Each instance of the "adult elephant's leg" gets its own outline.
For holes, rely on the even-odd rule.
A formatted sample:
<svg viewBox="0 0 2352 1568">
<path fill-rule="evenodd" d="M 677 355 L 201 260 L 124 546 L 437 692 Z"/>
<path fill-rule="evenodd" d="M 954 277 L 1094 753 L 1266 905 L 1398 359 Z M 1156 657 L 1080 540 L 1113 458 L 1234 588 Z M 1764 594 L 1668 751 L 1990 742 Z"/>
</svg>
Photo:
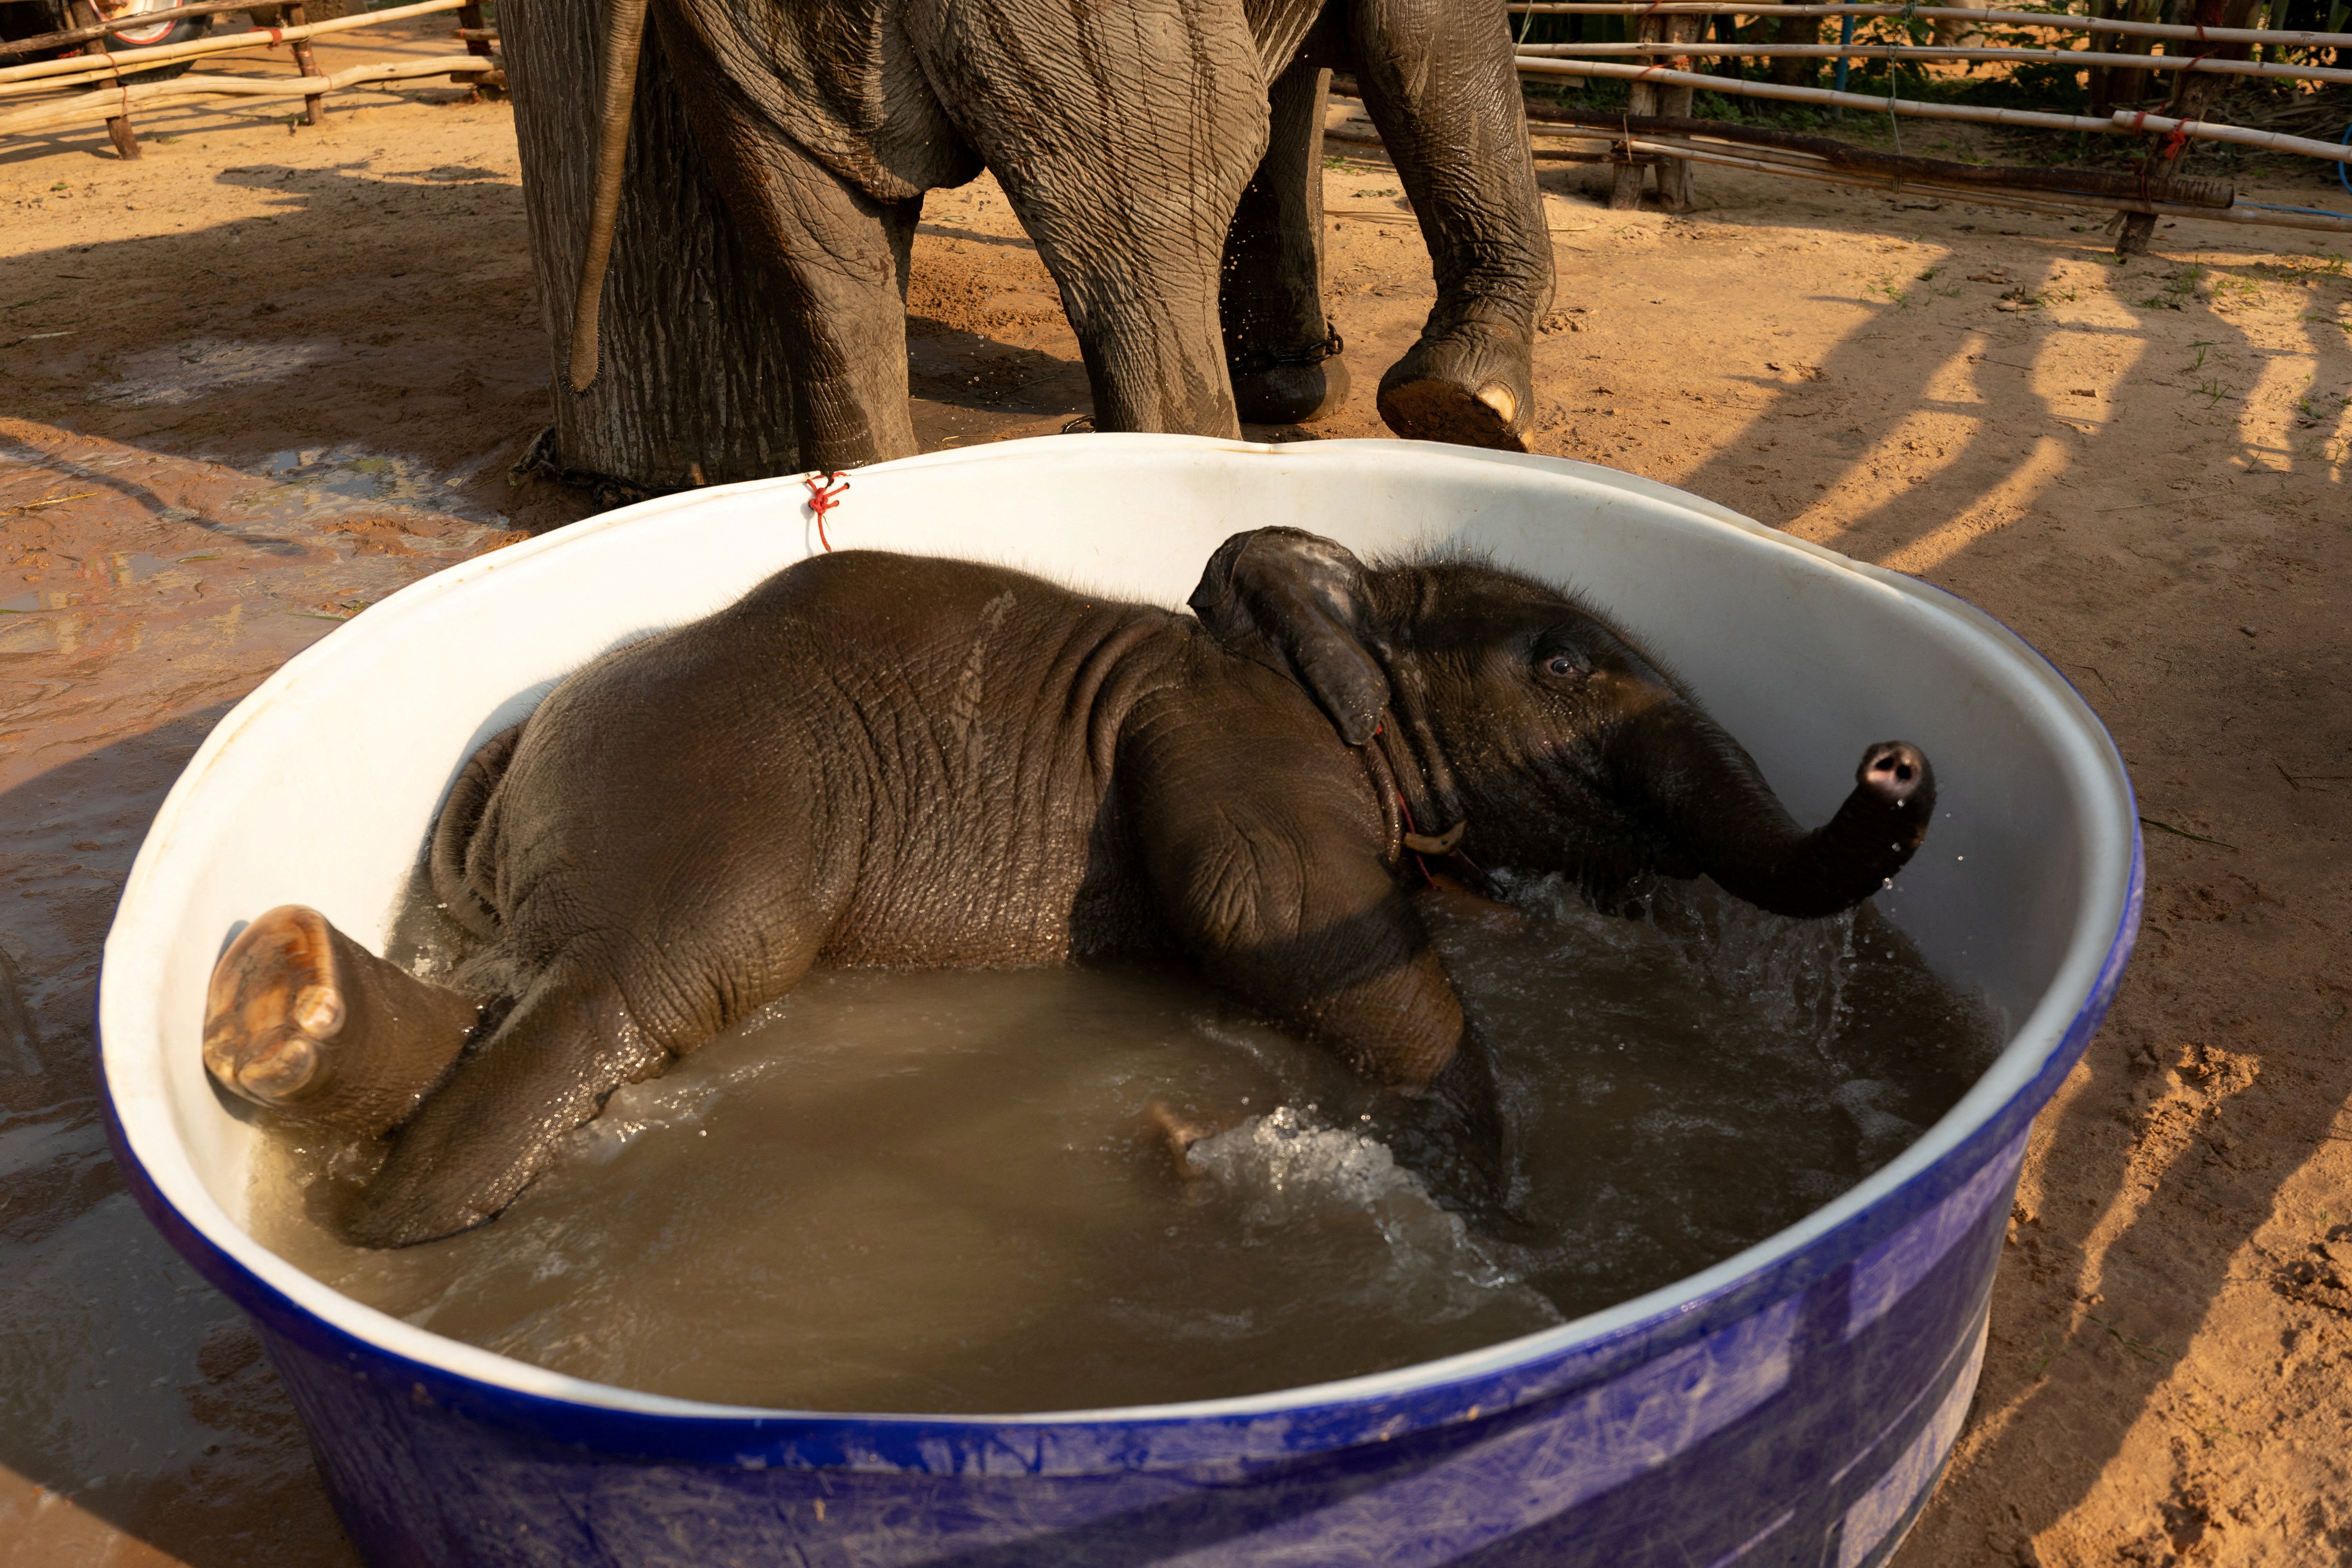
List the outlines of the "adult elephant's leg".
<svg viewBox="0 0 2352 1568">
<path fill-rule="evenodd" d="M 1398 168 L 1431 253 L 1436 287 L 1435 304 L 1416 344 L 1382 379 L 1378 404 L 1384 421 L 1401 436 L 1526 450 L 1534 410 L 1531 360 L 1535 321 L 1550 300 L 1553 276 L 1549 236 L 1537 188 L 1505 14 L 1500 5 L 1450 0 L 1351 0 L 1350 32 L 1366 106 Z"/>
<path fill-rule="evenodd" d="M 1243 195 L 1226 242 L 1221 300 L 1226 353 L 1239 417 L 1255 423 L 1309 423 L 1328 416 L 1343 405 L 1350 385 L 1337 331 L 1325 316 L 1321 290 L 1323 267 L 1322 131 L 1329 72 L 1307 50 L 1276 81 L 1270 96 L 1271 123 L 1266 154 Z"/>
<path fill-rule="evenodd" d="M 921 201 L 882 202 L 834 173 L 801 148 L 772 114 L 729 77 L 698 29 L 664 10 L 661 38 L 679 80 L 697 145 L 709 167 L 733 225 L 751 253 L 783 289 L 806 347 L 794 370 L 794 415 L 800 432 L 802 462 L 828 470 L 911 455 L 918 450 L 909 414 L 904 298 L 907 258 Z"/>
<path fill-rule="evenodd" d="M 983 156 L 1055 279 L 1089 374 L 1097 429 L 1238 435 L 1217 310 L 1222 249 L 1241 195 L 1266 146 L 1265 72 L 1239 0 L 1129 0 L 1118 5 L 1062 5 L 1026 0 L 917 0 L 908 20 L 928 75 L 961 132 Z"/>
</svg>

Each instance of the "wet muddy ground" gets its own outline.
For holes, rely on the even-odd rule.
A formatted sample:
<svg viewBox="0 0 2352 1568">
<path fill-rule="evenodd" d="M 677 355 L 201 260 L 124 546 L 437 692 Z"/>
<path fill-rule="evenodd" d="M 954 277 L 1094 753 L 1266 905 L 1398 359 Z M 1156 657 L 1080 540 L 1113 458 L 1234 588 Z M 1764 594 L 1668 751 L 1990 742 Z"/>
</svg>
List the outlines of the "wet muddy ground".
<svg viewBox="0 0 2352 1568">
<path fill-rule="evenodd" d="M 1574 169 L 1545 173 L 1561 288 L 1538 354 L 1539 447 L 1678 483 L 1798 534 L 1937 581 L 1998 613 L 2055 659 L 2115 731 L 2149 818 L 2147 925 L 2114 1018 L 2034 1134 L 1979 1393 L 1953 1467 L 1901 1563 L 2307 1564 L 2352 1559 L 2352 1115 L 2347 615 L 2352 296 L 2340 239 L 2181 221 L 2158 230 L 2158 255 L 2116 267 L 2095 216 L 2073 222 L 1705 171 L 1689 216 L 1601 211 Z M 103 932 L 147 819 L 205 730 L 278 664 L 404 581 L 586 510 L 580 497 L 505 477 L 543 420 L 549 361 L 529 271 L 509 110 L 430 84 L 341 96 L 319 131 L 260 109 L 169 110 L 146 121 L 147 158 L 118 164 L 98 129 L 0 145 L 0 1563 L 351 1563 L 279 1390 L 235 1313 L 173 1258 L 131 1207 L 108 1157 L 90 1067 L 89 1016 Z M 1083 374 L 1045 271 L 985 182 L 927 211 L 910 305 L 918 430 L 930 447 L 1055 431 L 1087 408 Z M 1334 421 L 1276 438 L 1380 434 L 1370 394 L 1428 306 L 1428 264 L 1387 167 L 1351 154 L 1328 168 L 1332 296 L 1358 390 Z M 325 68 L 448 47 L 423 26 L 320 49 Z M 2290 184 L 2264 199 L 2310 205 L 2315 189 Z"/>
</svg>

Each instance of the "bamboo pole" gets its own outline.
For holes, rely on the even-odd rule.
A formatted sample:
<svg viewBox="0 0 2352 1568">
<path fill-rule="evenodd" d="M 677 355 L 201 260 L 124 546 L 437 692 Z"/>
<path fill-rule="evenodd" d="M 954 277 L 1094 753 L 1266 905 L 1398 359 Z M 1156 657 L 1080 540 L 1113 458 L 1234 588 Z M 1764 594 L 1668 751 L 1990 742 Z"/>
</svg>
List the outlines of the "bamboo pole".
<svg viewBox="0 0 2352 1568">
<path fill-rule="evenodd" d="M 1528 58 L 1583 58 L 1619 55 L 1731 58 L 1801 57 L 1926 61 L 1937 60 L 2072 64 L 2080 68 L 2105 68 L 2279 78 L 2333 83 L 2352 83 L 2352 69 L 2264 63 L 2183 55 L 2152 55 L 1950 46 L 1830 45 L 1709 45 L 1699 47 L 1634 42 L 1520 46 L 1518 54 Z"/>
<path fill-rule="evenodd" d="M 288 42 L 462 7 L 469 0 L 420 0 L 416 4 L 276 30 L 262 28 L 169 45 L 114 51 L 105 57 L 110 68 L 127 72 L 163 63 L 284 41 Z M 75 77 L 90 69 L 88 57 L 46 61 L 0 68 L 0 82 L 15 82 L 58 77 Z"/>
<path fill-rule="evenodd" d="M 1903 100 L 1757 81 L 1736 81 L 1713 76 L 1601 61 L 1556 60 L 1520 57 L 1515 61 L 1520 73 L 1677 83 L 1727 94 L 1835 105 L 1875 112 L 1896 112 L 1919 117 L 2105 133 L 2117 130 L 2111 119 Z"/>
<path fill-rule="evenodd" d="M 1979 189 L 1944 186 L 1919 180 L 1882 178 L 1823 167 L 1816 171 L 1783 161 L 1769 161 L 1676 142 L 1636 140 L 1626 143 L 1634 151 L 1849 186 L 1943 196 L 1964 203 L 2064 216 L 2080 216 L 2085 208 L 2155 216 L 2189 217 L 2200 220 L 2352 233 L 2352 217 L 2198 207 L 2177 203 L 2093 195 L 2068 195 L 2063 205 L 2037 201 L 2005 191 L 1990 195 Z"/>
<path fill-rule="evenodd" d="M 1520 56 L 1516 62 L 1522 74 L 1600 78 L 1653 82 L 1675 81 L 1721 93 L 1833 105 L 1921 117 L 2100 133 L 2169 132 L 2177 131 L 2192 139 L 2221 141 L 2352 163 L 2352 147 L 2249 129 L 2121 110 L 2103 118 L 1927 102 L 1746 81 L 1602 61 L 1537 59 Z"/>
<path fill-rule="evenodd" d="M 1532 127 L 1555 134 L 1559 126 L 1582 127 L 1584 134 L 1640 134 L 1692 137 L 1776 150 L 1877 175 L 1966 186 L 1983 185 L 2069 195 L 2090 195 L 2139 198 L 2147 195 L 2137 175 L 2110 171 L 1974 164 L 1920 156 L 1869 151 L 1833 139 L 1782 130 L 1712 120 L 1649 118 L 1531 105 L 1526 110 Z M 2229 181 L 2208 178 L 2175 179 L 2172 199 L 2202 207 L 2231 206 L 2236 195 Z"/>
<path fill-rule="evenodd" d="M 2300 47 L 2352 48 L 2352 34 L 2315 31 L 2215 27 L 2136 22 L 2067 14 L 1981 11 L 1970 8 L 1878 4 L 1772 4 L 1736 3 L 1732 0 L 1664 0 L 1653 5 L 1620 0 L 1568 0 L 1564 3 L 1506 5 L 1513 13 L 1645 16 L 1673 14 L 1731 15 L 1763 17 L 1854 16 L 1958 19 L 1974 23 L 2087 30 L 2144 37 L 2173 38 L 2209 43 L 2262 43 Z"/>
<path fill-rule="evenodd" d="M 1531 156 L 1539 162 L 1559 162 L 1586 163 L 1622 163 L 1629 161 L 1612 151 L 1619 139 L 1596 131 L 1582 138 L 1596 144 L 1596 151 L 1570 151 L 1538 146 L 1531 148 Z M 1344 127 L 1326 129 L 1323 139 L 1328 142 L 1385 151 L 1385 144 L 1376 132 Z M 1654 157 L 1633 161 L 1647 164 L 1658 162 Z"/>
<path fill-rule="evenodd" d="M 185 78 L 175 81 L 129 86 L 102 95 L 79 96 L 66 101 L 39 104 L 0 114 L 0 135 L 103 119 L 123 112 L 121 105 L 148 110 L 199 104 L 216 98 L 303 97 L 381 80 L 450 74 L 479 68 L 478 59 L 462 55 L 374 63 L 352 67 L 321 79 L 297 77 L 268 79 L 219 76 Z"/>
<path fill-rule="evenodd" d="M 1606 142 L 1609 153 L 1559 153 L 1548 154 L 1555 162 L 1651 163 L 1668 159 L 1785 175 L 1853 188 L 1928 195 L 1965 204 L 2058 217 L 2083 216 L 2087 209 L 2245 225 L 2294 227 L 2326 232 L 2352 232 L 2352 217 L 2272 212 L 2239 206 L 2216 206 L 2083 192 L 2054 192 L 2043 200 L 2037 192 L 1957 184 L 1912 174 L 1886 174 L 1839 167 L 1815 155 L 1765 146 L 1713 146 L 1684 137 L 1620 137 L 1597 130 L 1552 133 Z M 1381 146 L 1378 136 L 1336 128 L 1326 132 L 1327 139 L 1352 145 Z"/>
<path fill-rule="evenodd" d="M 2117 130 L 2128 132 L 2168 133 L 2177 130 L 2192 138 L 2218 141 L 2352 163 L 2352 144 L 2337 143 L 2205 121 L 2168 118 L 2158 114 L 2119 110 L 2113 112 L 2112 123 Z"/>
<path fill-rule="evenodd" d="M 2083 207 L 2071 202 L 2063 205 L 2006 192 L 1993 193 L 1942 187 L 1917 181 L 1891 179 L 1832 169 L 1824 165 L 1807 166 L 1783 158 L 1765 159 L 1726 149 L 1708 148 L 1674 141 L 1643 141 L 1626 143 L 1633 150 L 1686 161 L 1794 177 L 1853 188 L 1935 195 L 1975 205 L 2053 216 L 2081 216 Z"/>
<path fill-rule="evenodd" d="M 1542 135 L 1600 142 L 1640 155 L 1630 161 L 1620 153 L 1535 153 L 1539 159 L 1582 163 L 1653 163 L 1659 157 L 1736 167 L 1801 170 L 1827 183 L 1892 191 L 1923 191 L 1955 200 L 2055 216 L 2078 216 L 2084 207 L 2205 217 L 2234 222 L 2264 222 L 2268 219 L 2231 213 L 2235 195 L 2223 181 L 2196 182 L 2198 199 L 2154 202 L 2123 192 L 2068 188 L 2063 182 L 2072 179 L 2113 186 L 2128 184 L 2128 178 L 2095 171 L 1986 169 L 1905 155 L 1868 153 L 1822 139 L 1765 132 L 1777 139 L 1836 147 L 1835 153 L 1770 144 L 1741 144 L 1727 139 L 1749 128 L 1700 121 L 1680 122 L 1703 129 L 1693 134 L 1660 134 L 1660 118 L 1623 117 L 1634 139 L 1600 128 L 1543 128 Z M 1382 146 L 1378 135 L 1341 127 L 1327 131 L 1325 139 L 1351 145 Z M 2011 187 L 1977 177 L 2022 174 L 2043 183 Z M 1840 163 L 1844 158 L 1870 160 L 1867 165 Z M 1712 145 L 1698 136 L 1726 138 Z"/>
</svg>

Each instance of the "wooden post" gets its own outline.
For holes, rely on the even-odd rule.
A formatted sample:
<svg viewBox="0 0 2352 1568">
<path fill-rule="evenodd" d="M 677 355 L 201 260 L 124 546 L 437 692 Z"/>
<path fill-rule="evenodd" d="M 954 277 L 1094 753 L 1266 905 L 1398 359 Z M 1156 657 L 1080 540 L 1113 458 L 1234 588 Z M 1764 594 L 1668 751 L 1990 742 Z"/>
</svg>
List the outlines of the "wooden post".
<svg viewBox="0 0 2352 1568">
<path fill-rule="evenodd" d="M 468 4 L 458 8 L 456 14 L 461 37 L 465 38 L 467 52 L 483 58 L 488 65 L 497 66 L 497 57 L 489 43 L 482 37 L 465 35 L 480 33 L 488 30 L 481 4 Z M 496 83 L 488 75 L 470 77 L 479 93 L 495 100 L 501 90 L 499 84 L 504 79 L 501 71 Z"/>
<path fill-rule="evenodd" d="M 1638 209 L 1644 180 L 1643 165 L 1633 161 L 1629 151 L 1626 161 L 1616 166 L 1609 205 L 1610 210 L 1632 210 Z M 1660 113 L 1658 89 L 1646 82 L 1636 81 L 1629 88 L 1628 112 L 1635 116 L 1654 116 Z M 1660 42 L 1665 36 L 1666 17 L 1654 15 L 1640 16 L 1634 42 Z"/>
<path fill-rule="evenodd" d="M 2094 66 L 2086 71 L 2090 113 L 2094 118 L 2112 112 L 2112 68 Z M 2115 35 L 2095 31 L 2089 34 L 2088 51 L 2094 54 L 2113 52 Z M 2091 0 L 2090 16 L 2095 19 L 2110 19 L 2114 17 L 2117 0 Z"/>
<path fill-rule="evenodd" d="M 2178 74 L 2172 96 L 2161 112 L 2168 119 L 2193 120 L 2201 118 L 2206 109 L 2225 90 L 2229 79 L 2217 73 L 2185 70 Z M 2189 143 L 2158 142 L 2149 147 L 2143 163 L 2145 189 L 2149 199 L 2163 200 Z M 2246 27 L 2257 0 L 2194 0 L 2192 16 L 2198 26 Z M 2120 258 L 2147 254 L 2157 220 L 2155 214 L 2127 213 L 2114 252 Z M 2200 52 L 2234 60 L 2247 58 L 2246 45 L 2214 45 Z"/>
<path fill-rule="evenodd" d="M 1693 205 L 1691 161 L 1671 158 L 1656 167 L 1656 174 L 1661 205 L 1665 211 L 1679 213 L 1688 211 Z M 1674 117 L 1687 117 L 1692 113 L 1696 89 L 1688 86 L 1664 88 L 1657 92 L 1660 114 Z M 1694 15 L 1675 14 L 1667 17 L 1666 40 L 1675 42 L 1696 42 L 1701 40 L 1706 18 Z M 1681 57 L 1669 57 L 1675 69 L 1690 69 L 1689 60 Z"/>
<path fill-rule="evenodd" d="M 108 132 L 120 158 L 125 161 L 136 160 L 142 155 L 134 131 L 127 115 L 109 117 L 106 122 Z M 98 14 L 91 0 L 72 0 L 68 19 L 77 26 L 95 26 L 103 20 Z M 104 37 L 90 38 L 83 47 L 82 53 L 87 56 L 99 56 L 108 53 Z M 102 86 L 96 90 L 108 90 Z"/>
<path fill-rule="evenodd" d="M 293 40 L 291 47 L 299 72 L 306 77 L 322 77 L 326 74 L 317 65 L 310 41 L 306 37 Z M 310 95 L 304 98 L 303 123 L 314 127 L 321 125 L 323 95 Z M 300 26 L 308 23 L 304 5 L 298 2 L 282 7 L 283 25 Z"/>
</svg>

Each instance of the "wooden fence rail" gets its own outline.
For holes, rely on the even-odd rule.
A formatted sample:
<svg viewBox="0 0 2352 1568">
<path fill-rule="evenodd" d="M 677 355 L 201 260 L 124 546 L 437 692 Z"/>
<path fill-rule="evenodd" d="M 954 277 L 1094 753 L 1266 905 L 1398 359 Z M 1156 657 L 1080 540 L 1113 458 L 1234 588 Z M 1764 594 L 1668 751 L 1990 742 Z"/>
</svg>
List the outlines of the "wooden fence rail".
<svg viewBox="0 0 2352 1568">
<path fill-rule="evenodd" d="M 51 95 L 0 114 L 0 133 L 26 133 L 103 120 L 124 159 L 138 157 L 136 139 L 130 132 L 129 110 L 186 106 L 221 98 L 302 98 L 308 123 L 320 124 L 323 99 L 334 91 L 376 82 L 443 75 L 478 89 L 502 89 L 506 79 L 493 47 L 496 33 L 484 26 L 480 0 L 428 0 L 316 23 L 304 22 L 299 2 L 276 5 L 293 24 L 148 47 L 106 51 L 88 42 L 83 54 L 0 68 L 0 101 Z M 310 57 L 310 39 L 453 10 L 461 25 L 455 32 L 467 53 L 375 62 L 324 74 Z M 290 45 L 299 75 L 284 79 L 192 75 L 160 82 L 126 82 L 121 79 L 155 67 L 279 43 Z M 180 14 L 217 14 L 269 3 L 251 0 L 247 5 L 206 4 L 181 8 Z M 59 33 L 6 51 L 18 54 L 44 45 L 65 46 L 66 36 Z M 95 38 L 107 29 L 84 26 L 71 31 Z"/>
</svg>

